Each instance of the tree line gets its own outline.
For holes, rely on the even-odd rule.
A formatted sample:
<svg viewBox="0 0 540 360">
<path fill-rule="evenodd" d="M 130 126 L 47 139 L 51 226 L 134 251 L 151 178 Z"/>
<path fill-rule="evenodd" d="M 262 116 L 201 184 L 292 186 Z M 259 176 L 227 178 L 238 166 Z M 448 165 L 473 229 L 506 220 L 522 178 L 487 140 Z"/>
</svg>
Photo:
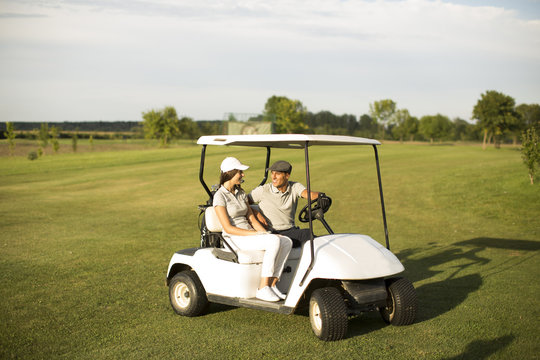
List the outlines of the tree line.
<svg viewBox="0 0 540 360">
<path fill-rule="evenodd" d="M 517 143 L 520 139 L 520 135 L 529 128 L 534 127 L 540 132 L 540 104 L 521 104 L 516 106 L 513 97 L 494 91 L 486 91 L 480 98 L 472 111 L 475 124 L 459 118 L 452 119 L 442 114 L 425 115 L 419 118 L 409 113 L 407 109 L 398 107 L 396 102 L 390 99 L 384 99 L 370 103 L 369 112 L 358 117 L 352 114 L 336 115 L 329 111 L 311 112 L 300 101 L 282 96 L 273 96 L 268 99 L 261 115 L 247 121 L 268 121 L 272 123 L 274 133 L 295 133 L 347 135 L 398 141 L 482 141 L 484 148 L 489 142 L 498 147 L 501 143 Z M 145 137 L 158 139 L 163 147 L 173 139 L 196 139 L 201 135 L 221 134 L 226 132 L 226 123 L 220 120 L 208 121 L 196 121 L 186 116 L 179 118 L 174 107 L 167 106 L 162 109 L 153 109 L 142 113 L 142 121 L 123 121 L 69 122 L 49 123 L 50 129 L 56 129 L 58 138 L 72 138 L 75 132 L 79 138 L 141 138 Z M 11 123 L 16 138 L 39 139 L 39 133 L 42 123 L 32 122 Z M 0 123 L 0 137 L 6 138 L 7 123 Z"/>
</svg>

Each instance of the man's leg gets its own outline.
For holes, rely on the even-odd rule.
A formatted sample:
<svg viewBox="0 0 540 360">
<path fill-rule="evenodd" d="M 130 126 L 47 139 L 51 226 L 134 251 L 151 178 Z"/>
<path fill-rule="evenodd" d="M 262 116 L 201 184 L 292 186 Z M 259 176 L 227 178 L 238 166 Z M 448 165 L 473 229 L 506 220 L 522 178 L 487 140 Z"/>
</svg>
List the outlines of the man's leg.
<svg viewBox="0 0 540 360">
<path fill-rule="evenodd" d="M 296 227 L 291 228 L 286 230 L 276 231 L 276 233 L 287 236 L 293 241 L 293 248 L 301 247 L 305 242 L 310 240 L 310 230 L 308 229 L 301 229 L 297 227 Z"/>
</svg>

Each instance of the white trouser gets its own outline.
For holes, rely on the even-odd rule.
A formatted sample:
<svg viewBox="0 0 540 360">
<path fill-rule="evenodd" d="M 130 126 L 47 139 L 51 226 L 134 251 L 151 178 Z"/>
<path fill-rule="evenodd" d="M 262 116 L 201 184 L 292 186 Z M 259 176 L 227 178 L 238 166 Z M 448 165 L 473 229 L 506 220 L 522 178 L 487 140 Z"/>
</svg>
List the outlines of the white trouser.
<svg viewBox="0 0 540 360">
<path fill-rule="evenodd" d="M 261 277 L 275 277 L 279 278 L 283 270 L 284 265 L 292 247 L 292 240 L 286 236 L 274 234 L 267 234 L 244 236 L 231 235 L 227 234 L 227 236 L 232 242 L 233 246 L 241 250 L 263 250 L 265 251 L 262 264 Z"/>
</svg>

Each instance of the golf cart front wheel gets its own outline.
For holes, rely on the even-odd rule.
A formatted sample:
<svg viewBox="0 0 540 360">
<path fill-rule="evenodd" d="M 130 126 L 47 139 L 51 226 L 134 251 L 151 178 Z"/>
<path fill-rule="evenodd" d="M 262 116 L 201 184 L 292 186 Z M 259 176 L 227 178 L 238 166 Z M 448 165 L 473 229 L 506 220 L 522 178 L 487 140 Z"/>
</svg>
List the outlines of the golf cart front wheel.
<svg viewBox="0 0 540 360">
<path fill-rule="evenodd" d="M 195 272 L 189 270 L 187 271 L 183 271 L 175 275 L 171 280 L 169 286 L 169 296 L 171 305 L 173 309 L 177 314 L 190 317 L 197 316 L 203 313 L 206 309 L 208 305 L 208 302 L 204 288 Z"/>
<path fill-rule="evenodd" d="M 313 331 L 318 338 L 324 341 L 335 341 L 344 338 L 347 332 L 348 323 L 347 310 L 343 297 L 337 288 L 329 287 L 316 289 L 311 296 L 309 306 L 309 314 L 311 326 Z"/>
<path fill-rule="evenodd" d="M 387 294 L 386 307 L 380 309 L 381 316 L 385 322 L 396 326 L 409 325 L 413 323 L 415 319 L 417 310 L 417 298 L 415 289 L 411 282 L 405 278 L 392 278 L 386 280 Z"/>
</svg>

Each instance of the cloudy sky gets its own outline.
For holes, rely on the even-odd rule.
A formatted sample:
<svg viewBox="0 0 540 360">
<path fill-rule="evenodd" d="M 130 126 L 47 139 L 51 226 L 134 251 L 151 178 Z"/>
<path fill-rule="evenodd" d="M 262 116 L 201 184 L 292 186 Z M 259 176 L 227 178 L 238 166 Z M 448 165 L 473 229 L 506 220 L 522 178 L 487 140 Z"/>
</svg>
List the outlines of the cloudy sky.
<svg viewBox="0 0 540 360">
<path fill-rule="evenodd" d="M 417 117 L 439 113 L 455 118 L 470 119 L 473 106 L 485 90 L 497 90 L 513 97 L 517 103 L 540 103 L 540 0 L 219 0 L 0 0 L 0 121 L 84 121 L 141 120 L 141 112 L 172 105 L 178 113 L 199 120 L 222 119 L 225 112 L 261 113 L 268 98 L 276 94 L 299 100 L 312 112 L 327 110 L 339 115 L 369 113 L 369 103 L 388 97 Z"/>
</svg>

